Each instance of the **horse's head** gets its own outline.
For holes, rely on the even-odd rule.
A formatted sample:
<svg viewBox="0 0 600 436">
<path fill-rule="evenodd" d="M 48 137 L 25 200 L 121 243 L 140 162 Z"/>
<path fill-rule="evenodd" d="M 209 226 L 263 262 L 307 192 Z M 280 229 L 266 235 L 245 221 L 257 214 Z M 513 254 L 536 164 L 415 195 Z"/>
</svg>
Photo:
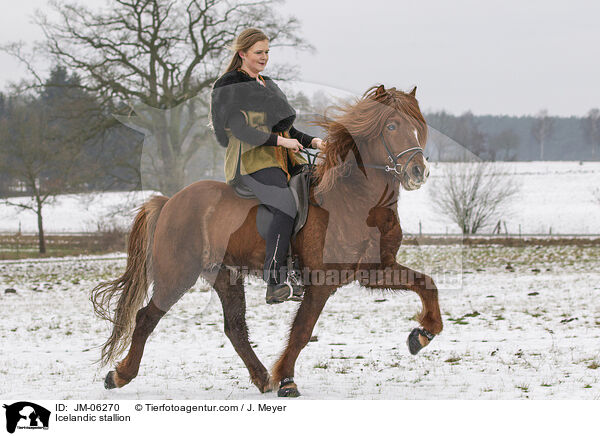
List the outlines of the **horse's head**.
<svg viewBox="0 0 600 436">
<path fill-rule="evenodd" d="M 414 190 L 420 188 L 428 178 L 429 172 L 429 166 L 423 154 L 427 138 L 427 125 L 422 115 L 415 97 L 416 87 L 408 94 L 393 88 L 386 90 L 383 85 L 368 89 L 364 96 L 366 114 L 372 119 L 373 128 L 355 135 L 362 137 L 363 141 L 358 141 L 361 157 L 365 166 L 387 171 L 397 178 L 405 190 Z"/>
<path fill-rule="evenodd" d="M 406 190 L 414 190 L 420 188 L 428 178 L 429 166 L 423 154 L 427 138 L 427 126 L 415 97 L 416 86 L 409 94 L 392 88 L 386 90 L 382 85 L 370 88 L 356 104 L 337 109 L 343 113 L 334 119 L 319 123 L 328 130 L 325 163 L 317 172 L 330 188 L 333 182 L 325 172 L 347 160 L 348 152 L 353 151 L 359 167 L 372 168 L 392 174 Z"/>
</svg>

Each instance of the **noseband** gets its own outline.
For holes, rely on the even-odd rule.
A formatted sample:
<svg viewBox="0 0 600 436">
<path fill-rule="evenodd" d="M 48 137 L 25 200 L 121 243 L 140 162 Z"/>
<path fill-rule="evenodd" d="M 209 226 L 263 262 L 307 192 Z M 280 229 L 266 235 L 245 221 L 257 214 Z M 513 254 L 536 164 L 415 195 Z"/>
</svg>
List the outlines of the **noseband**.
<svg viewBox="0 0 600 436">
<path fill-rule="evenodd" d="M 364 164 L 364 166 L 372 168 L 381 169 L 387 172 L 392 172 L 394 177 L 399 179 L 402 174 L 405 170 L 408 165 L 415 156 L 419 154 L 423 155 L 423 148 L 419 146 L 409 148 L 403 151 L 396 155 L 394 155 L 385 140 L 383 133 L 381 133 L 381 139 L 387 152 L 389 161 L 394 166 L 386 165 L 378 165 Z M 398 162 L 399 158 L 410 152 L 412 152 L 406 161 L 404 166 Z"/>
</svg>

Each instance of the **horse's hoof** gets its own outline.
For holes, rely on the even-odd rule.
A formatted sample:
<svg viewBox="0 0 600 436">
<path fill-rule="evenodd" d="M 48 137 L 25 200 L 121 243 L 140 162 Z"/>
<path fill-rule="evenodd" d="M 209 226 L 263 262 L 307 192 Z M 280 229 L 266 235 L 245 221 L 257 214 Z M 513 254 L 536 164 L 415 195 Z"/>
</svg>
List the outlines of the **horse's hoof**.
<svg viewBox="0 0 600 436">
<path fill-rule="evenodd" d="M 298 397 L 301 395 L 297 388 L 295 387 L 284 387 L 279 389 L 277 393 L 278 397 Z"/>
<path fill-rule="evenodd" d="M 280 383 L 280 387 L 278 391 L 278 397 L 299 397 L 300 394 L 294 381 L 292 377 L 287 377 L 282 379 Z"/>
<path fill-rule="evenodd" d="M 434 335 L 424 329 L 418 328 L 414 328 L 409 335 L 407 339 L 407 343 L 409 350 L 412 355 L 416 355 L 419 351 L 433 339 Z M 425 345 L 420 342 L 420 336 L 423 336 L 427 341 Z"/>
<path fill-rule="evenodd" d="M 105 378 L 104 385 L 105 389 L 113 389 L 117 387 L 114 381 L 114 377 L 115 371 L 109 371 Z"/>
<path fill-rule="evenodd" d="M 267 376 L 265 381 L 261 382 L 257 381 L 253 381 L 253 382 L 257 387 L 261 393 L 265 393 L 273 391 L 273 387 L 269 376 Z"/>
<path fill-rule="evenodd" d="M 273 390 L 271 386 L 269 385 L 271 384 L 269 384 L 265 385 L 261 390 L 260 389 L 261 393 L 267 393 L 272 391 Z"/>
</svg>

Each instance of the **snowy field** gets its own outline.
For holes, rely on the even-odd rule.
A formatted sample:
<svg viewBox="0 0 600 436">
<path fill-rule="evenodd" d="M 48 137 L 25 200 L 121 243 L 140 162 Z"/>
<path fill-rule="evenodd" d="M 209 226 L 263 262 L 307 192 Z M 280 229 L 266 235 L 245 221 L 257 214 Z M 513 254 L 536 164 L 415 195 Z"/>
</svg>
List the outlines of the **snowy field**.
<svg viewBox="0 0 600 436">
<path fill-rule="evenodd" d="M 509 233 L 518 234 L 520 225 L 523 234 L 579 234 L 600 234 L 600 205 L 594 198 L 594 190 L 600 188 L 600 162 L 526 162 L 504 163 L 496 163 L 496 171 L 514 179 L 521 188 L 503 217 Z M 44 209 L 45 226 L 47 233 L 96 231 L 99 227 L 115 224 L 127 229 L 132 223 L 131 211 L 152 193 L 129 193 L 108 193 L 79 196 L 62 196 Z M 402 191 L 399 201 L 401 223 L 406 233 L 418 233 L 420 220 L 423 233 L 459 233 L 460 229 L 432 208 L 429 191 L 444 172 L 444 163 L 432 164 L 430 181 L 417 191 L 410 192 Z M 20 212 L 16 207 L 0 206 L 0 232 L 17 232 L 20 224 L 22 232 L 37 232 L 36 215 L 30 212 Z M 490 232 L 493 228 L 483 229 Z"/>
<path fill-rule="evenodd" d="M 445 330 L 417 356 L 410 356 L 404 341 L 416 323 L 412 318 L 421 306 L 416 294 L 371 292 L 354 285 L 342 288 L 330 299 L 315 329 L 316 341 L 309 343 L 296 365 L 296 378 L 304 399 L 442 399 L 600 399 L 600 247 L 550 246 L 512 248 L 488 245 L 463 250 L 457 246 L 403 246 L 398 256 L 401 263 L 426 271 L 446 287 L 439 292 Z M 0 262 L 0 396 L 5 398 L 90 399 L 247 399 L 276 398 L 276 393 L 260 394 L 249 381 L 248 372 L 223 333 L 222 312 L 216 295 L 200 282 L 161 321 L 148 343 L 138 378 L 121 390 L 105 391 L 102 384 L 108 368 L 98 368 L 99 346 L 108 336 L 109 326 L 94 317 L 88 294 L 98 282 L 120 276 L 126 262 L 122 252 L 106 256 Z M 594 202 L 593 190 L 600 186 L 600 163 L 558 162 L 502 163 L 496 168 L 519 182 L 521 190 L 506 218 L 508 232 L 538 233 L 569 234 L 600 234 L 600 205 Z M 131 210 L 151 193 L 114 193 L 60 197 L 45 209 L 46 232 L 87 232 L 116 225 L 128 229 L 132 220 Z M 251 278 L 247 284 L 248 318 L 252 341 L 263 363 L 270 368 L 282 350 L 297 303 L 290 302 L 273 307 L 264 304 L 264 284 Z M 401 194 L 399 205 L 402 226 L 407 233 L 417 233 L 421 221 L 423 233 L 455 233 L 459 230 L 431 209 L 427 184 L 419 191 Z M 36 215 L 0 205 L 0 232 L 36 231 Z M 441 277 L 444 270 L 463 271 L 446 282 Z M 432 167 L 432 180 L 442 175 L 444 163 Z"/>
<path fill-rule="evenodd" d="M 416 294 L 371 292 L 354 285 L 340 289 L 329 301 L 315 329 L 316 342 L 310 342 L 300 356 L 296 368 L 296 380 L 305 399 L 600 399 L 600 248 L 565 246 L 512 248 L 481 245 L 464 251 L 459 287 L 439 292 L 445 330 L 417 356 L 410 356 L 404 341 L 416 323 L 412 318 L 421 305 Z M 261 394 L 249 381 L 248 372 L 223 333 L 222 312 L 215 294 L 199 283 L 162 320 L 148 342 L 138 378 L 121 390 L 105 391 L 102 383 L 108 368 L 101 369 L 93 363 L 99 356 L 98 346 L 106 339 L 110 326 L 94 318 L 88 294 L 99 281 L 118 276 L 125 266 L 123 254 L 98 257 L 0 262 L 0 398 L 77 399 L 274 399 L 275 393 Z M 264 304 L 264 285 L 251 279 L 247 285 L 248 317 L 251 339 L 259 356 L 268 368 L 273 364 L 284 345 L 289 324 L 298 303 L 289 302 L 274 307 Z M 451 247 L 403 247 L 399 255 L 401 262 L 418 268 L 435 259 L 456 256 Z M 4 293 L 5 288 L 14 288 L 17 293 Z M 509 261 L 514 270 L 505 268 Z"/>
</svg>

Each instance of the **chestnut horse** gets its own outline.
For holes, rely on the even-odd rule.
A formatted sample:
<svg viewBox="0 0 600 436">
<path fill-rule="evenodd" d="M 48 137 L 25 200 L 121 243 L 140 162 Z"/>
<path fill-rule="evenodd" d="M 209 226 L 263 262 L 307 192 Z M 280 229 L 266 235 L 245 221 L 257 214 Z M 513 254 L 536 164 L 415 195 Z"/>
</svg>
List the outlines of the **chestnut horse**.
<svg viewBox="0 0 600 436">
<path fill-rule="evenodd" d="M 396 205 L 400 185 L 407 190 L 417 189 L 426 181 L 429 171 L 423 152 L 427 139 L 427 127 L 415 97 L 416 88 L 409 93 L 382 86 L 370 88 L 356 103 L 337 108 L 337 115 L 315 123 L 326 129 L 324 157 L 315 166 L 307 223 L 292 242 L 293 253 L 298 256 L 305 278 L 305 295 L 295 316 L 286 347 L 270 373 L 257 357 L 249 342 L 245 314 L 244 271 L 258 271 L 261 275 L 266 242 L 260 237 L 256 227 L 257 200 L 239 198 L 230 185 L 215 181 L 200 181 L 186 187 L 171 198 L 155 195 L 140 208 L 129 236 L 126 272 L 116 280 L 100 284 L 91 293 L 96 315 L 113 323 L 112 334 L 102 348 L 102 364 L 112 363 L 129 348 L 128 354 L 106 377 L 104 386 L 108 389 L 124 386 L 137 376 L 145 344 L 149 336 L 165 313 L 201 276 L 212 284 L 222 302 L 225 333 L 248 369 L 252 381 L 262 393 L 279 386 L 278 396 L 298 396 L 299 392 L 293 380 L 296 360 L 310 338 L 315 324 L 328 298 L 337 288 L 354 281 L 368 288 L 411 290 L 419 295 L 423 306 L 418 319 L 421 327 L 412 330 L 407 341 L 411 353 L 415 354 L 442 330 L 437 288 L 429 276 L 398 264 L 395 259 L 403 237 Z M 152 281 L 154 285 L 151 300 L 144 306 Z"/>
</svg>

